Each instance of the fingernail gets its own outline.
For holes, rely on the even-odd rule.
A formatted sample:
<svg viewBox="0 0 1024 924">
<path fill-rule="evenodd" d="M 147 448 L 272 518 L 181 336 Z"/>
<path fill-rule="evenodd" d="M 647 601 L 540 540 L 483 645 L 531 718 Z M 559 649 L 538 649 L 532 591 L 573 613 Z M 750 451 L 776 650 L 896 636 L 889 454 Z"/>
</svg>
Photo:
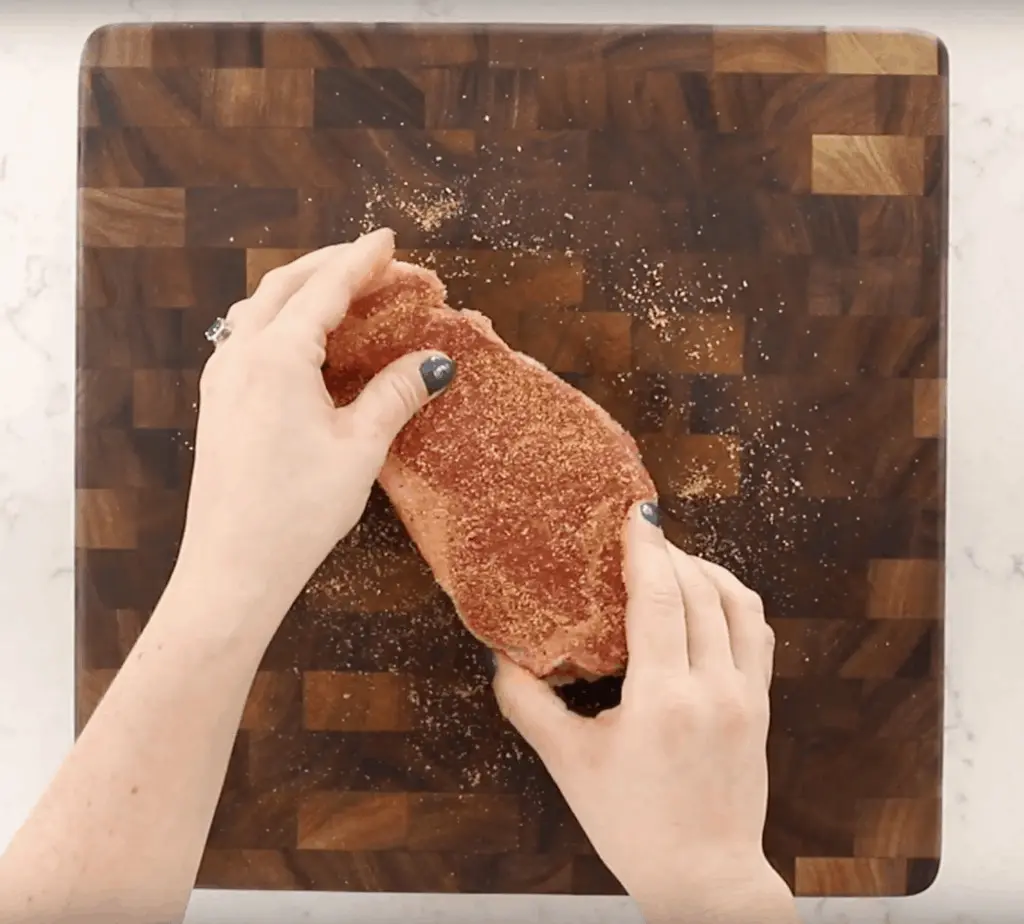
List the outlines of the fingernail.
<svg viewBox="0 0 1024 924">
<path fill-rule="evenodd" d="M 429 395 L 433 395 L 449 385 L 455 376 L 455 362 L 446 356 L 440 355 L 430 357 L 421 364 L 420 373 Z"/>
<path fill-rule="evenodd" d="M 640 514 L 645 520 L 656 527 L 660 527 L 661 523 L 661 512 L 657 502 L 645 502 L 640 505 Z"/>
</svg>

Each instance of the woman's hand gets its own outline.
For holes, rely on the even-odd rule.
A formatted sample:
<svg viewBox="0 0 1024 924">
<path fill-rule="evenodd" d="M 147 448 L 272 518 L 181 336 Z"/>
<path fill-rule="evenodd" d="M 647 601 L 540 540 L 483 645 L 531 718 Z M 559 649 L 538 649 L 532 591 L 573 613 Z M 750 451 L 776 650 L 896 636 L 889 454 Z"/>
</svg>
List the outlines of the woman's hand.
<svg viewBox="0 0 1024 924">
<path fill-rule="evenodd" d="M 233 332 L 216 350 L 202 373 L 195 464 L 178 571 L 201 572 L 205 581 L 236 588 L 240 598 L 259 602 L 278 621 L 334 545 L 357 523 L 394 437 L 422 405 L 437 391 L 452 380 L 455 364 L 441 353 L 412 353 L 383 370 L 351 405 L 335 409 L 321 375 L 327 334 L 341 322 L 352 300 L 381 286 L 394 255 L 394 233 L 384 228 L 351 243 L 324 248 L 267 274 L 251 297 L 233 306 L 227 316 Z"/>
<path fill-rule="evenodd" d="M 796 920 L 792 896 L 764 858 L 762 843 L 768 787 L 765 753 L 774 642 L 758 597 L 725 569 L 682 553 L 664 539 L 653 503 L 635 507 L 627 524 L 626 556 L 628 668 L 620 706 L 589 720 L 571 713 L 547 685 L 500 656 L 494 685 L 502 711 L 540 755 L 603 860 L 642 907 L 649 921 L 779 922 Z"/>
<path fill-rule="evenodd" d="M 452 379 L 452 360 L 432 352 L 406 356 L 381 372 L 349 407 L 334 408 L 320 374 L 327 334 L 342 321 L 352 299 L 383 283 L 393 256 L 393 234 L 382 230 L 350 244 L 322 249 L 265 276 L 254 295 L 230 309 L 231 336 L 218 347 L 203 373 L 195 466 L 183 543 L 173 577 L 128 657 L 50 786 L 0 860 L 0 921 L 120 921 L 130 924 L 181 921 L 195 879 L 246 699 L 270 638 L 305 582 L 334 545 L 357 521 L 394 436 L 429 396 Z"/>
</svg>

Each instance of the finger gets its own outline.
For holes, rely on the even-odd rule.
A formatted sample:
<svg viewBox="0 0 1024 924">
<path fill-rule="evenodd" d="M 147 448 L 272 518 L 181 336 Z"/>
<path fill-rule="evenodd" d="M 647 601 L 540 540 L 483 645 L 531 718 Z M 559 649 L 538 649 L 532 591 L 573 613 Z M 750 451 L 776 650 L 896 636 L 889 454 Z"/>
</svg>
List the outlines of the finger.
<svg viewBox="0 0 1024 924">
<path fill-rule="evenodd" d="M 306 254 L 288 263 L 270 270 L 261 277 L 252 295 L 232 305 L 227 315 L 235 333 L 241 332 L 246 333 L 261 329 L 274 319 L 287 301 L 298 292 L 317 270 L 329 261 L 338 257 L 351 244 L 343 243 L 324 247 Z"/>
<path fill-rule="evenodd" d="M 626 628 L 629 659 L 628 674 L 632 676 L 652 668 L 680 672 L 687 668 L 687 640 L 682 597 L 669 553 L 669 546 L 660 527 L 660 513 L 656 503 L 644 502 L 633 507 L 625 525 L 624 577 L 627 595 Z"/>
<path fill-rule="evenodd" d="M 584 732 L 585 720 L 571 711 L 546 681 L 539 679 L 501 654 L 495 654 L 496 669 L 493 686 L 499 708 L 504 716 L 549 767 L 558 762 L 562 753 L 571 752 L 573 748 L 573 738 Z"/>
<path fill-rule="evenodd" d="M 394 232 L 385 228 L 363 236 L 337 252 L 314 271 L 306 282 L 283 306 L 277 315 L 276 322 L 295 325 L 314 332 L 321 339 L 341 323 L 353 299 L 364 293 L 380 278 L 391 262 L 394 252 Z"/>
<path fill-rule="evenodd" d="M 405 425 L 425 404 L 449 385 L 455 376 L 456 368 L 454 360 L 442 353 L 434 351 L 419 351 L 400 358 L 381 370 L 366 386 L 353 402 L 338 412 L 354 417 L 361 432 L 372 434 L 374 438 L 382 438 L 388 447 Z"/>
<path fill-rule="evenodd" d="M 731 572 L 717 564 L 698 558 L 692 558 L 697 566 L 716 587 L 722 602 L 728 628 L 733 659 L 738 669 L 753 676 L 765 678 L 770 684 L 774 651 L 774 634 L 766 622 L 763 604 L 759 595 L 745 585 Z"/>
<path fill-rule="evenodd" d="M 682 597 L 686 618 L 685 623 L 690 665 L 694 668 L 713 668 L 733 665 L 728 626 L 718 590 L 698 566 L 695 559 L 670 544 L 669 551 Z"/>
</svg>

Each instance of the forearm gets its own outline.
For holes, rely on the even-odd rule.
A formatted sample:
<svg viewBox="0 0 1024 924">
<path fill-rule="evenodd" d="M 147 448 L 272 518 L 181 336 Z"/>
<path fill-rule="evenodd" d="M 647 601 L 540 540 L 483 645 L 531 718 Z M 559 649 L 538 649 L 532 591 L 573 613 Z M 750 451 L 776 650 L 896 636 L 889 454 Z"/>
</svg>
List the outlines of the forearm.
<svg viewBox="0 0 1024 924">
<path fill-rule="evenodd" d="M 261 605 L 194 572 L 174 577 L 141 637 L 46 793 L 0 861 L 0 919 L 163 924 L 183 917 L 221 787 L 240 717 L 255 672 L 276 625 L 275 615 L 250 612 Z"/>
<path fill-rule="evenodd" d="M 766 863 L 763 868 L 749 874 L 704 875 L 680 878 L 673 888 L 637 896 L 646 924 L 799 924 L 800 920 L 792 894 L 782 879 Z"/>
</svg>

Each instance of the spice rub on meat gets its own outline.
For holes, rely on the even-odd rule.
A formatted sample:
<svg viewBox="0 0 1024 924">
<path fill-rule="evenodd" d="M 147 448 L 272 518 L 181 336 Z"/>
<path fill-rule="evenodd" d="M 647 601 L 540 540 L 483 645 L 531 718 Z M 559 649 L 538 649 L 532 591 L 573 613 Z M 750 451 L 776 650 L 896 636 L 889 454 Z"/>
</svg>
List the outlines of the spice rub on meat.
<svg viewBox="0 0 1024 924">
<path fill-rule="evenodd" d="M 657 494 L 632 437 L 597 404 L 532 359 L 511 349 L 495 334 L 486 316 L 445 306 L 445 288 L 433 272 L 407 264 L 396 264 L 385 287 L 354 304 L 344 322 L 328 339 L 324 379 L 335 403 L 348 403 L 384 365 L 415 349 L 434 348 L 449 354 L 458 364 L 454 383 L 405 426 L 392 448 L 379 480 L 408 531 L 470 633 L 539 676 L 556 680 L 597 677 L 621 672 L 626 662 L 623 526 L 630 506 Z"/>
</svg>

